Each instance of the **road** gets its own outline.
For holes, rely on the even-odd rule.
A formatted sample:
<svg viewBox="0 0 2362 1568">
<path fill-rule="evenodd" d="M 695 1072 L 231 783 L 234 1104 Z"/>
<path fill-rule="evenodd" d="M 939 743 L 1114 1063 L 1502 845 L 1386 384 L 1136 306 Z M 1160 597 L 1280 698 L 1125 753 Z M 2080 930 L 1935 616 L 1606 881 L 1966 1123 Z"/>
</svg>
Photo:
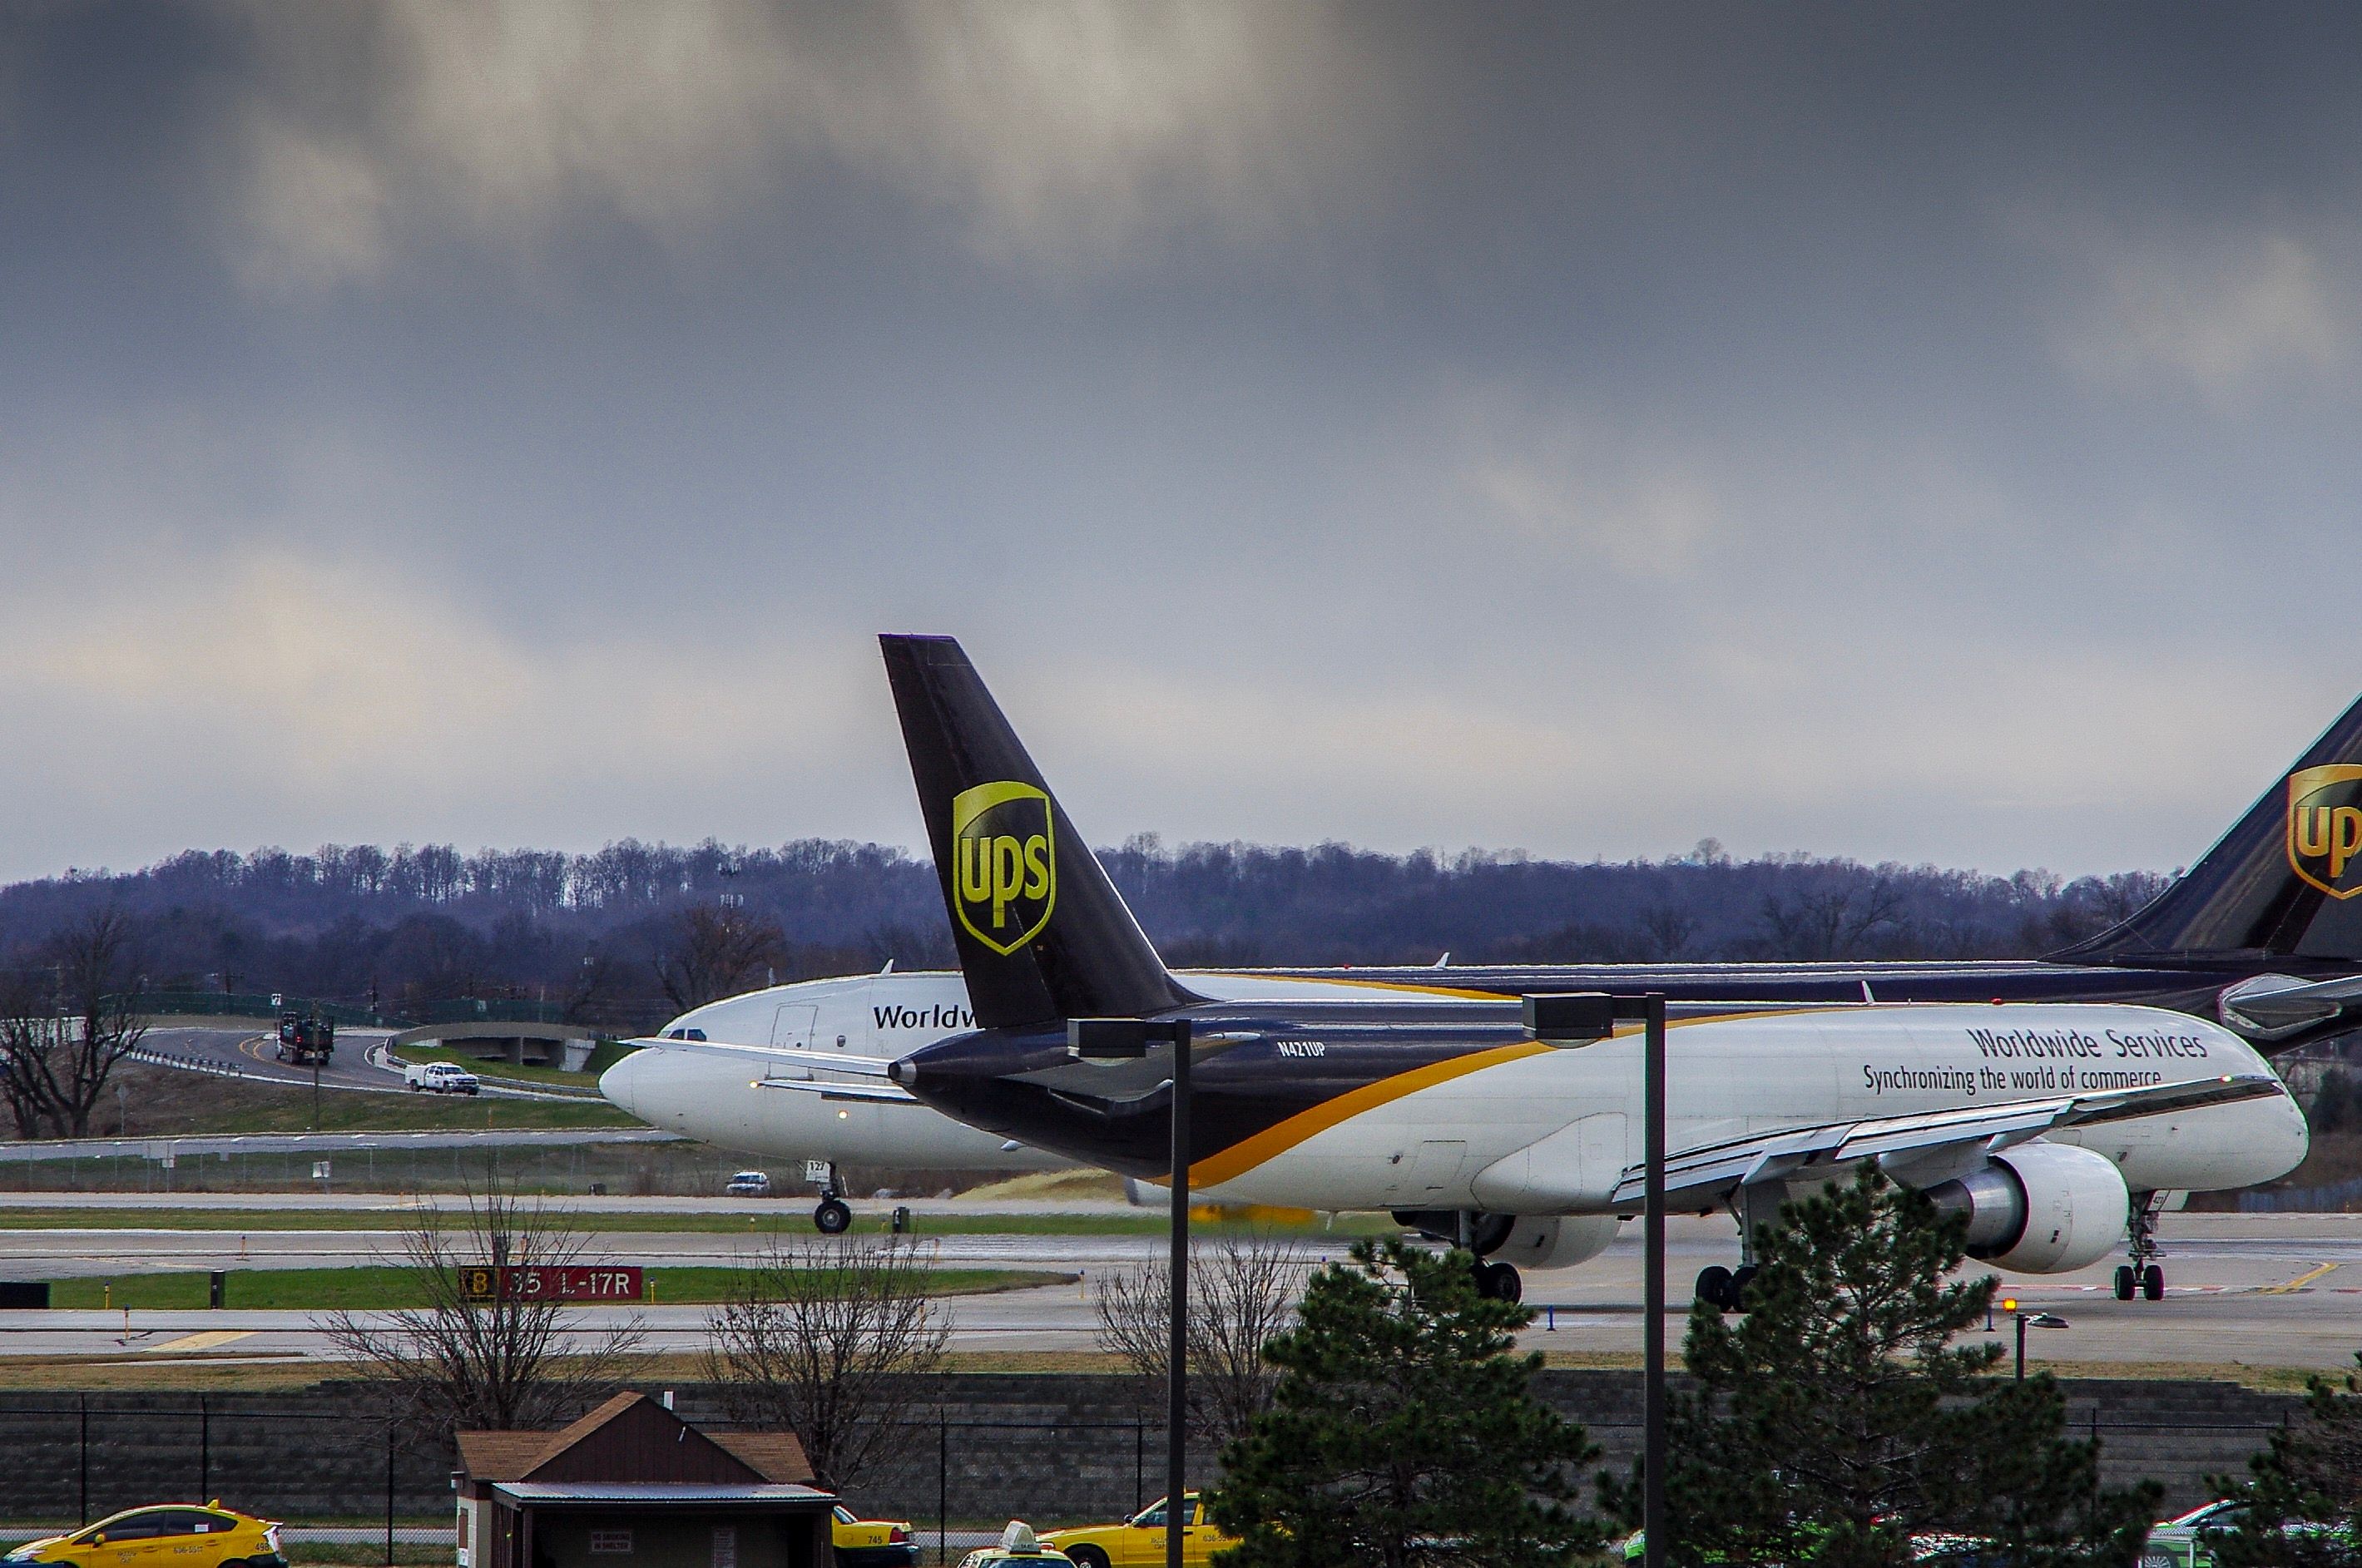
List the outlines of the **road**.
<svg viewBox="0 0 2362 1568">
<path fill-rule="evenodd" d="M 679 1134 L 652 1128 L 613 1128 L 257 1133 L 0 1143 L 0 1166 L 111 1156 L 177 1160 L 237 1154 L 320 1154 L 514 1147 L 568 1148 L 594 1144 L 686 1142 Z M 0 1201 L 14 1205 L 50 1197 L 69 1196 L 87 1203 L 87 1194 L 5 1193 Z M 284 1207 L 289 1195 L 270 1194 L 257 1207 Z M 182 1206 L 199 1201 L 200 1195 L 184 1195 L 172 1199 Z"/>
<path fill-rule="evenodd" d="M 232 1074 L 247 1081 L 309 1088 L 313 1082 L 312 1071 L 276 1061 L 276 1029 L 261 1027 L 237 1028 L 211 1026 L 161 1026 L 149 1029 L 141 1043 L 142 1051 L 165 1060 L 155 1065 L 182 1066 Z M 322 1066 L 319 1081 L 324 1090 L 394 1092 L 405 1089 L 398 1071 L 368 1061 L 371 1049 L 382 1046 L 392 1034 L 385 1030 L 340 1030 L 331 1060 Z"/>
<path fill-rule="evenodd" d="M 142 1039 L 140 1059 L 154 1065 L 233 1076 L 243 1081 L 308 1089 L 313 1084 L 312 1068 L 281 1063 L 276 1056 L 276 1029 L 205 1026 L 152 1027 Z M 332 1058 L 320 1068 L 319 1087 L 342 1092 L 409 1092 L 399 1067 L 392 1062 L 389 1045 L 392 1031 L 355 1028 L 339 1031 Z M 583 1099 L 590 1097 L 581 1090 L 569 1093 L 504 1086 L 487 1077 L 481 1080 L 481 1093 L 495 1098 Z"/>
<path fill-rule="evenodd" d="M 2174 1215 L 2165 1221 L 2169 1295 L 2164 1302 L 2115 1302 L 2108 1285 L 2114 1260 L 2074 1275 L 2004 1281 L 2025 1306 L 2067 1317 L 2071 1328 L 2030 1336 L 2031 1358 L 2063 1367 L 2097 1363 L 2345 1368 L 2362 1342 L 2362 1215 Z M 1093 1279 L 1156 1256 L 1159 1237 L 984 1234 L 921 1238 L 931 1257 L 945 1264 L 1053 1268 L 1082 1274 L 1079 1283 L 945 1300 L 957 1350 L 1089 1350 L 1097 1340 Z M 398 1231 L 52 1231 L 0 1232 L 0 1270 L 17 1278 L 150 1270 L 359 1264 L 384 1260 Z M 0 1313 L 0 1355 L 315 1356 L 327 1348 L 309 1313 L 185 1311 L 120 1312 Z M 1641 1260 L 1636 1225 L 1627 1234 L 1600 1257 L 1576 1269 L 1529 1274 L 1527 1298 L 1543 1310 L 1522 1342 L 1532 1349 L 1628 1355 L 1639 1350 Z M 726 1263 L 748 1243 L 736 1234 L 615 1232 L 590 1237 L 594 1251 L 621 1263 Z M 1690 1278 L 1707 1263 L 1737 1261 L 1728 1222 L 1682 1218 L 1671 1222 L 1669 1253 L 1674 1286 L 1667 1342 L 1678 1345 Z M 584 1309 L 575 1320 L 584 1333 L 636 1309 L 656 1349 L 695 1350 L 702 1343 L 704 1308 L 663 1305 Z M 1306 1265 L 1344 1251 L 1333 1242 L 1306 1247 Z"/>
</svg>

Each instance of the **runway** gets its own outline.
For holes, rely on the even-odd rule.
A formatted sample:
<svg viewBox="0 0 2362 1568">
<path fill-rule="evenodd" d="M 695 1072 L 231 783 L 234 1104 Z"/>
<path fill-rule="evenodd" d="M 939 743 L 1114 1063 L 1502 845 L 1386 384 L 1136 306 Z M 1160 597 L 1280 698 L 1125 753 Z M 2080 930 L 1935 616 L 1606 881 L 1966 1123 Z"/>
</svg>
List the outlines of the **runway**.
<svg viewBox="0 0 2362 1568">
<path fill-rule="evenodd" d="M 2029 1360 L 2063 1368 L 2092 1363 L 2346 1368 L 2362 1344 L 2362 1215 L 2183 1215 L 2165 1217 L 2169 1294 L 2163 1302 L 2116 1302 L 2109 1286 L 2114 1260 L 2071 1275 L 2004 1277 L 2003 1287 L 2025 1306 L 2068 1319 L 2070 1328 L 2029 1335 Z M 1162 1238 L 993 1233 L 922 1236 L 915 1242 L 928 1260 L 946 1265 L 1055 1269 L 1081 1275 L 1076 1284 L 944 1300 L 955 1350 L 1084 1351 L 1095 1348 L 1097 1282 L 1162 1254 Z M 31 1278 L 185 1270 L 356 1265 L 395 1261 L 400 1221 L 390 1212 L 386 1228 L 359 1231 L 52 1230 L 0 1231 L 0 1276 Z M 318 1356 L 326 1347 L 319 1326 L 307 1312 L 184 1311 L 118 1312 L 0 1313 L 0 1356 Z M 1539 1314 L 1522 1342 L 1535 1350 L 1614 1355 L 1639 1353 L 1642 1260 L 1635 1224 L 1603 1255 L 1578 1268 L 1527 1275 L 1527 1298 Z M 727 1264 L 760 1243 L 733 1232 L 613 1232 L 589 1234 L 591 1254 L 611 1262 L 652 1264 Z M 1737 1244 L 1728 1221 L 1683 1218 L 1671 1222 L 1668 1344 L 1678 1347 L 1692 1279 L 1708 1263 L 1736 1263 Z M 706 1308 L 663 1305 L 582 1309 L 574 1320 L 586 1332 L 635 1311 L 657 1350 L 701 1348 Z M 711 1201 L 609 1199 L 615 1209 L 726 1211 Z M 1303 1268 L 1346 1255 L 1342 1239 L 1297 1242 Z M 2008 1339 L 2007 1317 L 1996 1319 L 1996 1334 Z M 773 1213 L 779 1205 L 730 1207 Z"/>
</svg>

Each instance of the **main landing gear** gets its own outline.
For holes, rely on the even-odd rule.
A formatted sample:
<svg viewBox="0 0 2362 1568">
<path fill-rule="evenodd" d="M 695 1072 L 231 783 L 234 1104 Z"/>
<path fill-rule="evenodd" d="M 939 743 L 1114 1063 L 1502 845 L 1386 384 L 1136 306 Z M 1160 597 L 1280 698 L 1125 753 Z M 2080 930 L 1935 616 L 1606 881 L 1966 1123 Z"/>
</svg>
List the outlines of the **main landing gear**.
<svg viewBox="0 0 2362 1568">
<path fill-rule="evenodd" d="M 2162 1267 L 2153 1260 L 2163 1255 L 2163 1250 L 2156 1239 L 2157 1222 L 2167 1195 L 2160 1193 L 2135 1193 L 2128 1216 L 2128 1234 L 2131 1262 L 2115 1269 L 2114 1284 L 2115 1299 L 2132 1301 L 2136 1290 L 2143 1299 L 2153 1302 L 2162 1300 L 2165 1287 Z"/>
<path fill-rule="evenodd" d="M 1694 1296 L 1723 1314 L 1742 1309 L 1742 1297 L 1756 1274 L 1756 1266 L 1750 1263 L 1743 1263 L 1736 1271 L 1718 1265 L 1711 1265 L 1700 1272 L 1694 1287 Z"/>
<path fill-rule="evenodd" d="M 1476 1259 L 1472 1266 L 1479 1297 L 1514 1304 L 1521 1300 L 1522 1282 L 1518 1270 L 1512 1264 Z"/>
<path fill-rule="evenodd" d="M 1741 1187 L 1730 1196 L 1729 1209 L 1739 1231 L 1742 1261 L 1736 1270 L 1712 1264 L 1700 1272 L 1694 1286 L 1694 1297 L 1725 1314 L 1747 1309 L 1744 1297 L 1757 1273 L 1755 1237 L 1759 1228 L 1776 1223 L 1783 1189 L 1775 1182 Z"/>
<path fill-rule="evenodd" d="M 1471 1276 L 1480 1297 L 1517 1304 L 1522 1297 L 1522 1279 L 1517 1267 L 1505 1262 L 1488 1261 L 1487 1255 L 1498 1250 L 1508 1239 L 1517 1221 L 1512 1216 L 1460 1210 L 1395 1210 L 1392 1215 L 1397 1222 L 1440 1244 L 1461 1248 L 1471 1254 Z"/>
<path fill-rule="evenodd" d="M 827 1165 L 826 1176 L 822 1186 L 821 1199 L 813 1213 L 813 1223 L 820 1233 L 833 1236 L 845 1233 L 852 1222 L 852 1211 L 840 1196 L 841 1189 L 835 1165 L 832 1162 Z"/>
</svg>

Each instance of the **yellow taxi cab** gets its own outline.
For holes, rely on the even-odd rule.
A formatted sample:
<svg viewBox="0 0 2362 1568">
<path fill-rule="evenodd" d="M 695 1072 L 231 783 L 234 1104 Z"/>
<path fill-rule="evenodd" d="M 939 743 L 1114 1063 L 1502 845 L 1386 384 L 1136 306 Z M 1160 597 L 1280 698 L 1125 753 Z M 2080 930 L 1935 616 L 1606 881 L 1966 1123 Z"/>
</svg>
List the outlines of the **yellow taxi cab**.
<svg viewBox="0 0 2362 1568">
<path fill-rule="evenodd" d="M 962 1561 L 960 1568 L 1072 1568 L 1068 1559 L 1042 1544 L 1030 1526 L 1020 1520 L 1010 1520 L 997 1544 L 970 1551 Z"/>
<path fill-rule="evenodd" d="M 217 1500 L 207 1504 L 155 1505 L 122 1511 L 73 1532 L 24 1542 L 0 1558 L 6 1564 L 48 1563 L 64 1568 L 286 1568 L 280 1543 L 280 1524 L 226 1509 Z"/>
<path fill-rule="evenodd" d="M 1079 1568 L 1160 1568 L 1166 1561 L 1166 1514 L 1163 1498 L 1124 1523 L 1081 1527 L 1042 1533 L 1041 1543 L 1063 1553 Z M 1187 1494 L 1185 1505 L 1184 1562 L 1187 1568 L 1208 1568 L 1214 1553 L 1240 1544 L 1214 1525 L 1198 1494 Z"/>
<path fill-rule="evenodd" d="M 864 1520 L 841 1505 L 833 1509 L 832 1537 L 837 1568 L 913 1568 L 921 1554 L 909 1521 Z"/>
</svg>

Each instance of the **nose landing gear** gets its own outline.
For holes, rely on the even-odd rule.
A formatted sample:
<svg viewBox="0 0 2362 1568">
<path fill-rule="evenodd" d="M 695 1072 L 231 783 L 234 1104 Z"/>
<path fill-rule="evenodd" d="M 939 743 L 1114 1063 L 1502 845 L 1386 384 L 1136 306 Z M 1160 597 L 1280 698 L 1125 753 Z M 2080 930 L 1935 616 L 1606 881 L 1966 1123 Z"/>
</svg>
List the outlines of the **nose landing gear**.
<svg viewBox="0 0 2362 1568">
<path fill-rule="evenodd" d="M 2165 1286 L 2162 1267 L 2154 1261 L 2164 1253 L 2156 1237 L 2157 1224 L 2167 1195 L 2161 1193 L 2135 1193 L 2126 1223 L 2131 1262 L 2115 1269 L 2114 1284 L 2115 1299 L 2132 1301 L 2136 1291 L 2146 1300 L 2153 1302 L 2163 1299 Z"/>
<path fill-rule="evenodd" d="M 821 1199 L 813 1213 L 813 1223 L 820 1233 L 832 1236 L 843 1234 L 849 1229 L 853 1217 L 852 1209 L 843 1201 L 836 1167 L 832 1161 L 827 1166 L 825 1178 L 822 1184 Z"/>
</svg>

